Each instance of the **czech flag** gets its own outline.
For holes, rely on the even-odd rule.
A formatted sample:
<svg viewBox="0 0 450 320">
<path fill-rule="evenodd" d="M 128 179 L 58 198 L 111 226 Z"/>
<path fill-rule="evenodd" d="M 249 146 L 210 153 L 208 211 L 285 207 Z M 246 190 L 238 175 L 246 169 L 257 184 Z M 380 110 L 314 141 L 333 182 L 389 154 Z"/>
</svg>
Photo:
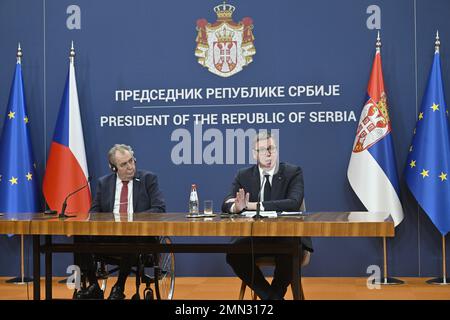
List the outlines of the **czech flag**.
<svg viewBox="0 0 450 320">
<path fill-rule="evenodd" d="M 72 47 L 68 74 L 60 108 L 50 149 L 43 184 L 43 194 L 50 209 L 60 212 L 65 198 L 71 193 L 87 184 L 89 175 L 88 171 L 79 105 L 76 82 L 74 64 L 74 52 Z M 67 206 L 67 213 L 75 213 L 79 217 L 87 216 L 91 205 L 91 198 L 90 187 L 88 186 L 75 194 L 68 199 Z"/>
<path fill-rule="evenodd" d="M 396 226 L 402 221 L 404 216 L 400 199 L 400 191 L 393 144 L 391 123 L 388 111 L 387 97 L 385 92 L 380 51 L 381 43 L 378 36 L 376 52 L 367 90 L 366 102 L 361 113 L 359 124 L 357 130 L 347 174 L 351 186 L 368 211 L 377 212 L 385 212 L 391 215 Z"/>
</svg>

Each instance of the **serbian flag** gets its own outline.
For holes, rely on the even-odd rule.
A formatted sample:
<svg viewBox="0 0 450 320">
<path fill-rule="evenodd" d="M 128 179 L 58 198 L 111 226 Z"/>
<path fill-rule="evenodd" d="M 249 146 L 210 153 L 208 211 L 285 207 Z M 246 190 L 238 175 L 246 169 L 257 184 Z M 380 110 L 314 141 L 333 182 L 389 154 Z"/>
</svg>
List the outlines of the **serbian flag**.
<svg viewBox="0 0 450 320">
<path fill-rule="evenodd" d="M 392 217 L 396 226 L 402 221 L 404 216 L 400 199 L 400 194 L 393 142 L 391 122 L 389 117 L 387 99 L 384 86 L 380 48 L 381 44 L 378 34 L 376 51 L 367 91 L 366 102 L 361 113 L 348 169 L 347 175 L 351 186 L 368 211 L 389 213 Z"/>
<path fill-rule="evenodd" d="M 60 212 L 65 198 L 71 193 L 82 187 L 88 183 L 88 171 L 79 105 L 76 82 L 74 64 L 74 52 L 72 47 L 68 74 L 60 108 L 50 149 L 43 184 L 43 194 L 50 209 Z M 91 195 L 89 185 L 75 194 L 68 199 L 66 213 L 76 213 L 78 217 L 87 216 L 91 203 Z"/>
</svg>

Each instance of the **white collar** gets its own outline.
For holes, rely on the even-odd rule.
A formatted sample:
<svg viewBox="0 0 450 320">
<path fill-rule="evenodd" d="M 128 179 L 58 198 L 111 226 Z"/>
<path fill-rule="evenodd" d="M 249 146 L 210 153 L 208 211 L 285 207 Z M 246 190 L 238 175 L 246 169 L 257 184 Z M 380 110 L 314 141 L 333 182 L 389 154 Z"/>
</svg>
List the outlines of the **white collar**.
<svg viewBox="0 0 450 320">
<path fill-rule="evenodd" d="M 122 186 L 123 185 L 123 181 L 121 180 L 117 174 L 116 175 L 116 186 L 120 186 L 118 185 Z M 129 182 L 128 184 L 129 186 L 131 182 L 131 185 L 133 180 L 129 180 L 131 181 L 127 181 Z"/>
<path fill-rule="evenodd" d="M 262 177 L 264 173 L 265 174 L 267 175 L 268 174 L 271 178 L 274 174 L 276 169 L 276 167 L 275 165 L 272 169 L 268 170 L 262 169 L 262 168 L 258 166 L 259 171 L 260 175 L 260 177 Z"/>
</svg>

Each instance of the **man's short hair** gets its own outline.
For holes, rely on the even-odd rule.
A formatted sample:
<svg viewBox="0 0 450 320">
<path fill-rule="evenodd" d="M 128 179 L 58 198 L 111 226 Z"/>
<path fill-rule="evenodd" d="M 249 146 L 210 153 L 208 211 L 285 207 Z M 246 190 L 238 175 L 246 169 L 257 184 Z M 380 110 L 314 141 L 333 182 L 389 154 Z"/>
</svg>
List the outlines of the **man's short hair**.
<svg viewBox="0 0 450 320">
<path fill-rule="evenodd" d="M 128 151 L 134 159 L 134 152 L 131 146 L 123 144 L 116 144 L 109 150 L 108 155 L 108 159 L 109 163 L 114 164 L 115 164 L 115 157 L 116 151 L 123 153 L 126 151 Z"/>
<path fill-rule="evenodd" d="M 259 141 L 264 140 L 262 141 L 267 140 L 273 137 L 270 131 L 264 130 L 260 130 L 256 136 L 255 137 L 253 143 L 254 149 L 259 142 Z"/>
</svg>

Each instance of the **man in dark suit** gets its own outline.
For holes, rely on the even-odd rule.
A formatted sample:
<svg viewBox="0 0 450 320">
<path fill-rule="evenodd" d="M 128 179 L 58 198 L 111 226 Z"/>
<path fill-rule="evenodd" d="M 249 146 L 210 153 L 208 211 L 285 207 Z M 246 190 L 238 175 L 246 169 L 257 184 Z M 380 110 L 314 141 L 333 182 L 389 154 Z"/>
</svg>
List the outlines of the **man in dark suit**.
<svg viewBox="0 0 450 320">
<path fill-rule="evenodd" d="M 91 213 L 100 212 L 112 212 L 117 220 L 121 217 L 126 219 L 131 215 L 141 212 L 153 212 L 158 213 L 165 212 L 165 203 L 161 192 L 158 186 L 157 176 L 151 172 L 136 170 L 136 161 L 133 150 L 130 146 L 120 144 L 116 144 L 110 150 L 108 154 L 109 165 L 113 173 L 100 178 L 97 185 L 96 194 L 90 210 Z M 89 286 L 85 289 L 77 292 L 76 298 L 81 299 L 103 299 L 103 293 L 98 284 L 96 276 L 96 266 L 92 254 L 88 254 L 83 256 L 85 272 L 89 282 Z M 124 291 L 126 280 L 131 270 L 131 267 L 136 260 L 136 255 L 130 254 L 120 254 L 119 274 L 117 282 L 113 287 L 110 294 L 109 299 L 117 300 L 125 298 Z M 153 242 L 158 240 L 154 237 L 91 237 L 90 241 L 106 242 L 108 243 Z"/>
<path fill-rule="evenodd" d="M 233 182 L 231 192 L 225 199 L 222 206 L 222 212 L 238 214 L 246 210 L 254 211 L 257 207 L 259 197 L 260 211 L 299 211 L 304 195 L 304 187 L 302 171 L 300 167 L 285 163 L 279 163 L 277 145 L 270 133 L 264 131 L 256 136 L 253 146 L 253 156 L 257 162 L 257 165 L 239 170 Z M 292 278 L 292 268 L 291 257 L 286 254 L 257 254 L 256 258 L 264 256 L 272 256 L 275 260 L 275 267 L 273 281 L 269 284 L 255 262 L 251 254 L 227 254 L 226 258 L 227 262 L 238 276 L 262 299 L 283 299 Z M 239 238 L 235 243 L 258 243 L 290 242 L 293 238 L 267 237 L 256 237 L 252 238 Z M 305 237 L 301 239 L 303 251 L 300 256 L 308 259 L 312 249 L 311 238 Z"/>
</svg>

